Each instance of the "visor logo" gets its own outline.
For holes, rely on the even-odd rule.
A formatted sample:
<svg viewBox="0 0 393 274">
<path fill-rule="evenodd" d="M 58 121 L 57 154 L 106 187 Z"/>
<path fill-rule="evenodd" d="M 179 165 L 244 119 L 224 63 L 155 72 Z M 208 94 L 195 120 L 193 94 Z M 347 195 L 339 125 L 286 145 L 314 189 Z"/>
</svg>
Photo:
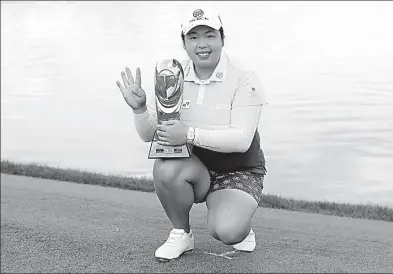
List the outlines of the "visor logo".
<svg viewBox="0 0 393 274">
<path fill-rule="evenodd" d="M 204 14 L 204 12 L 200 9 L 198 9 L 193 12 L 193 16 L 196 18 L 202 17 Z"/>
</svg>

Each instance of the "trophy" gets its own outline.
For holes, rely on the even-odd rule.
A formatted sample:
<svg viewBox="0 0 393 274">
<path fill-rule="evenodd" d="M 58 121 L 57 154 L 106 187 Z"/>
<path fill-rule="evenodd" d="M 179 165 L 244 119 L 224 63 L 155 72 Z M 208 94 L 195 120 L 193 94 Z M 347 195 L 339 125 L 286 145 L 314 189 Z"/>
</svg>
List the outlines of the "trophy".
<svg viewBox="0 0 393 274">
<path fill-rule="evenodd" d="M 183 96 L 184 74 L 181 64 L 176 59 L 167 59 L 158 62 L 155 68 L 155 98 L 158 124 L 172 119 L 176 119 L 180 120 L 180 116 L 182 111 Z M 149 159 L 164 158 L 189 158 L 191 155 L 191 145 L 187 144 L 177 146 L 165 145 L 161 145 L 157 143 L 158 137 L 156 131 L 152 140 L 148 157 Z"/>
</svg>

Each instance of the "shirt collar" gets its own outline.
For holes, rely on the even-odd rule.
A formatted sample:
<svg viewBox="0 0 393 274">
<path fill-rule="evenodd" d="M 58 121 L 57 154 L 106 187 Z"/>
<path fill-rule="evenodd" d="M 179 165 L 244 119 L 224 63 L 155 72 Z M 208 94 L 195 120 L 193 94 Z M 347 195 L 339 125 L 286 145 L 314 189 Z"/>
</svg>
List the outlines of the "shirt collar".
<svg viewBox="0 0 393 274">
<path fill-rule="evenodd" d="M 225 80 L 227 75 L 227 67 L 228 63 L 226 55 L 222 52 L 221 55 L 220 60 L 214 71 L 209 79 L 202 81 L 197 77 L 195 73 L 194 66 L 192 60 L 189 60 L 189 61 L 185 68 L 185 72 L 184 81 L 188 81 L 197 83 L 198 84 L 202 84 L 203 81 L 204 84 L 208 84 L 212 81 L 214 81 L 221 82 Z"/>
</svg>

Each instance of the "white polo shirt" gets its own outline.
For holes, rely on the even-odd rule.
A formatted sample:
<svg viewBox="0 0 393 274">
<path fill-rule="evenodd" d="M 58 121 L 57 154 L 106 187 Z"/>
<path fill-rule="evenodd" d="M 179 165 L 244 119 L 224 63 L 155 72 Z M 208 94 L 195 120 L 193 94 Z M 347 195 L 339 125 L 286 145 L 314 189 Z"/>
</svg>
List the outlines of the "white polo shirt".
<svg viewBox="0 0 393 274">
<path fill-rule="evenodd" d="M 222 53 L 218 64 L 211 77 L 206 80 L 200 80 L 195 74 L 193 62 L 189 60 L 181 62 L 184 72 L 183 105 L 181 119 L 186 125 L 194 127 L 196 131 L 194 146 L 211 151 L 225 154 L 225 158 L 232 153 L 238 154 L 247 153 L 250 149 L 259 150 L 259 136 L 257 129 L 261 114 L 262 105 L 266 103 L 265 93 L 255 71 L 243 69 L 226 55 Z M 135 115 L 135 125 L 139 135 L 145 141 L 152 141 L 157 124 L 157 118 L 154 101 L 148 105 L 148 111 L 142 114 Z M 253 155 L 259 154 L 263 156 L 263 152 L 253 151 Z M 265 159 L 259 159 L 264 163 Z"/>
<path fill-rule="evenodd" d="M 184 69 L 184 80 L 183 107 L 182 120 L 188 124 L 197 128 L 210 129 L 218 129 L 228 127 L 231 123 L 231 111 L 233 108 L 253 106 L 259 106 L 266 103 L 264 91 L 255 72 L 250 70 L 244 70 L 234 66 L 228 59 L 228 57 L 223 53 L 217 66 L 210 79 L 202 81 L 195 74 L 193 63 L 191 60 L 182 62 Z"/>
</svg>

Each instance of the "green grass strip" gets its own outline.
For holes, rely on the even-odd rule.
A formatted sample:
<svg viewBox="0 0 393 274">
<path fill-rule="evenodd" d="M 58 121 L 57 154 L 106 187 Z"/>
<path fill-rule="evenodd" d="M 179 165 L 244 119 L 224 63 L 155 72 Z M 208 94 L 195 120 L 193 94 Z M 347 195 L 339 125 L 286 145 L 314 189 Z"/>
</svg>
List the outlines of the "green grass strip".
<svg viewBox="0 0 393 274">
<path fill-rule="evenodd" d="M 143 177 L 131 177 L 89 172 L 81 170 L 59 168 L 33 163 L 17 163 L 6 160 L 1 160 L 1 173 L 48 179 L 72 182 L 76 183 L 96 185 L 119 188 L 138 191 L 151 192 L 155 192 L 153 178 Z M 281 197 L 277 195 L 267 194 L 263 194 L 261 201 L 259 205 L 261 207 L 313 213 L 363 219 L 393 221 L 393 208 L 383 206 L 368 204 L 354 204 L 319 201 L 308 201 Z"/>
</svg>

